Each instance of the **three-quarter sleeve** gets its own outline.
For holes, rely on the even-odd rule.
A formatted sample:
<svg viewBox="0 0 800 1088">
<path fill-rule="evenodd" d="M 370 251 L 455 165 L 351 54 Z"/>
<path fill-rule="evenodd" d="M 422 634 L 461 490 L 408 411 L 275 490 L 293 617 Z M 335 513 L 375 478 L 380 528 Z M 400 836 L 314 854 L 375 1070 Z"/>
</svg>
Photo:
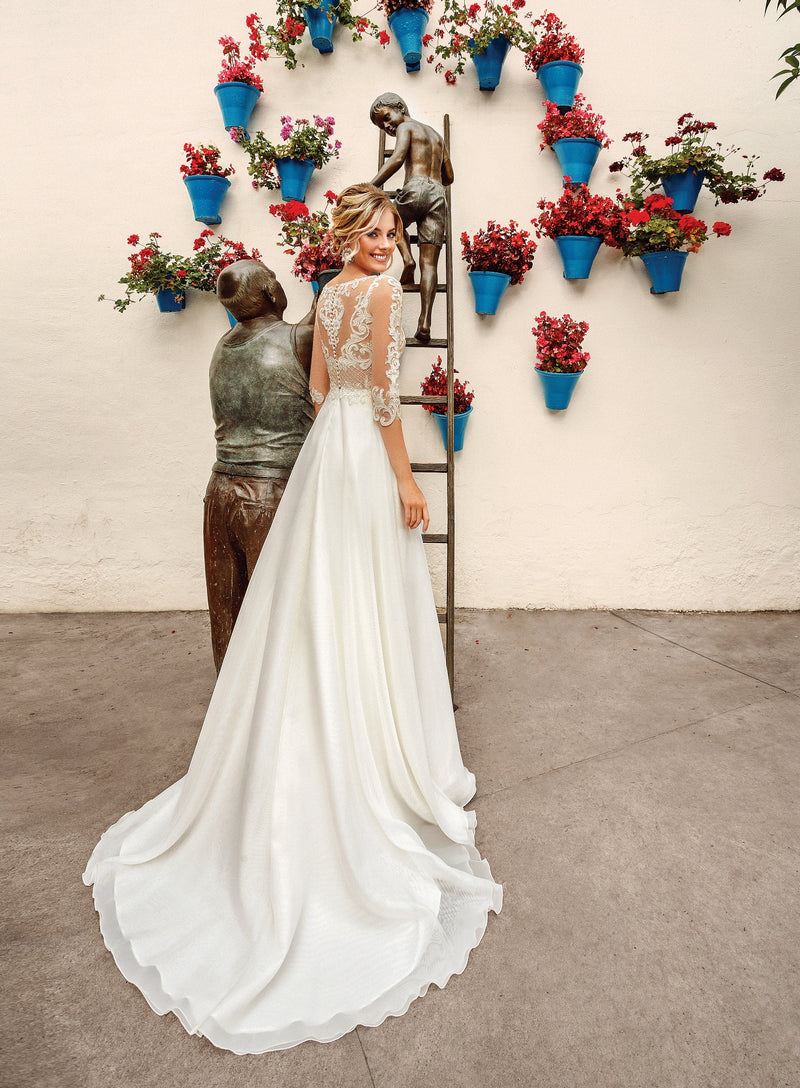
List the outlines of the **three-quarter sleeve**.
<svg viewBox="0 0 800 1088">
<path fill-rule="evenodd" d="M 317 405 L 321 405 L 324 401 L 330 388 L 330 381 L 321 341 L 320 317 L 318 311 L 315 319 L 312 354 L 309 382 L 309 389 L 312 401 Z"/>
<path fill-rule="evenodd" d="M 372 361 L 371 390 L 374 419 L 383 426 L 389 426 L 400 414 L 400 401 L 398 387 L 400 356 L 404 346 L 402 327 L 402 289 L 400 283 L 392 277 L 381 277 L 369 294 L 369 308 L 372 320 Z"/>
</svg>

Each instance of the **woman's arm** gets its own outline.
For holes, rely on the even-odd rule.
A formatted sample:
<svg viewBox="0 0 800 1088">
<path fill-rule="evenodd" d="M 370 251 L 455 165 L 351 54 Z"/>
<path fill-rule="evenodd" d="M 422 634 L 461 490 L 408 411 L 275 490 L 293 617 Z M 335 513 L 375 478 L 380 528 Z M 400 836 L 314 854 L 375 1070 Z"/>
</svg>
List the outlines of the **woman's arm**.
<svg viewBox="0 0 800 1088">
<path fill-rule="evenodd" d="M 315 414 L 318 414 L 330 389 L 330 381 L 321 344 L 321 331 L 318 314 L 314 326 L 314 331 L 309 386 L 311 397 L 314 404 Z"/>
<path fill-rule="evenodd" d="M 396 280 L 387 278 L 378 282 L 370 293 L 369 305 L 372 316 L 373 355 L 372 360 L 372 393 L 374 417 L 380 426 L 381 434 L 391 466 L 397 481 L 398 491 L 403 507 L 406 527 L 413 529 L 422 524 L 423 531 L 427 531 L 429 520 L 428 509 L 424 495 L 414 480 L 404 439 L 400 414 L 400 405 L 397 381 L 399 372 L 402 306 L 402 289 Z"/>
</svg>

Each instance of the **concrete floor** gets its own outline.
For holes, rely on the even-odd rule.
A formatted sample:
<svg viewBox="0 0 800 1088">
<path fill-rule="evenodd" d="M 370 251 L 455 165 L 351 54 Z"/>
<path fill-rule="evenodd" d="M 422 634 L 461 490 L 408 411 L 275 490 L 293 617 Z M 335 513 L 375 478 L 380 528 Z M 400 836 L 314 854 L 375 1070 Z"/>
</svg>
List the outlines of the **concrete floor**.
<svg viewBox="0 0 800 1088">
<path fill-rule="evenodd" d="M 180 776 L 187 764 L 214 680 L 206 617 L 201 613 L 3 616 L 4 884 L 12 902 L 5 915 L 0 1081 L 5 1088 L 586 1088 L 796 1088 L 800 1083 L 800 805 L 800 613 L 728 614 L 461 612 L 457 628 L 457 718 L 466 763 L 477 773 L 478 842 L 505 888 L 505 905 L 462 975 L 414 1004 L 406 1015 L 326 1045 L 308 1044 L 272 1055 L 236 1057 L 186 1034 L 173 1017 L 157 1017 L 117 970 L 102 944 L 89 892 L 79 875 L 102 829 Z"/>
</svg>

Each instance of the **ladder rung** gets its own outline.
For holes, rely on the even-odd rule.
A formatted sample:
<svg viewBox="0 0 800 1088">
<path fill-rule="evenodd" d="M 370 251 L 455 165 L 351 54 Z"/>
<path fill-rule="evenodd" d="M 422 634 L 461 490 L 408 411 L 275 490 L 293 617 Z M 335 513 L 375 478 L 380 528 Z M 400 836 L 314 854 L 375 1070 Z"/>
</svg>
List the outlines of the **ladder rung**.
<svg viewBox="0 0 800 1088">
<path fill-rule="evenodd" d="M 447 463 L 421 463 L 413 462 L 411 465 L 412 472 L 431 473 L 446 473 L 448 468 Z"/>
<path fill-rule="evenodd" d="M 402 288 L 405 293 L 420 293 L 421 289 L 420 285 L 416 284 L 403 284 Z M 436 291 L 439 293 L 446 293 L 447 289 L 447 284 L 437 284 Z"/>
<path fill-rule="evenodd" d="M 422 538 L 424 543 L 448 544 L 448 534 L 425 533 Z"/>
<path fill-rule="evenodd" d="M 440 348 L 447 348 L 448 344 L 447 339 L 432 339 L 428 341 L 422 341 L 414 337 L 406 339 L 405 347 Z"/>
<path fill-rule="evenodd" d="M 419 405 L 428 404 L 446 404 L 448 398 L 444 395 L 400 395 L 401 404 L 415 404 Z"/>
</svg>

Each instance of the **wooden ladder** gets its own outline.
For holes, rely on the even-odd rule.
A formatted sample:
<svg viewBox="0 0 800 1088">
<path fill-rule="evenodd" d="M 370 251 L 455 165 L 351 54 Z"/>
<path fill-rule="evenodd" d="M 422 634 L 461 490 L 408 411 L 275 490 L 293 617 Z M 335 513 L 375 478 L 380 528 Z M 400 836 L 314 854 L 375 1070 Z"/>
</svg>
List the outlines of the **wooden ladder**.
<svg viewBox="0 0 800 1088">
<path fill-rule="evenodd" d="M 447 396 L 413 395 L 401 395 L 401 403 L 411 405 L 446 404 L 447 426 L 447 449 L 445 462 L 411 462 L 411 468 L 414 473 L 446 473 L 446 532 L 440 533 L 429 532 L 422 535 L 424 543 L 446 545 L 446 601 L 444 609 L 437 609 L 439 620 L 445 627 L 445 655 L 452 698 L 454 694 L 455 527 L 454 401 L 454 328 L 452 282 L 453 274 L 451 202 L 449 186 L 445 186 L 446 203 L 445 270 L 445 282 L 437 283 L 437 292 L 446 295 L 446 337 L 422 342 L 415 337 L 406 340 L 406 348 L 436 348 L 446 352 Z M 386 150 L 386 132 L 379 130 L 378 170 L 392 154 L 392 149 Z M 444 143 L 450 153 L 450 116 L 445 113 L 443 124 Z M 420 294 L 420 287 L 416 284 L 403 286 L 404 292 Z M 417 236 L 410 235 L 411 243 L 417 243 Z"/>
</svg>

